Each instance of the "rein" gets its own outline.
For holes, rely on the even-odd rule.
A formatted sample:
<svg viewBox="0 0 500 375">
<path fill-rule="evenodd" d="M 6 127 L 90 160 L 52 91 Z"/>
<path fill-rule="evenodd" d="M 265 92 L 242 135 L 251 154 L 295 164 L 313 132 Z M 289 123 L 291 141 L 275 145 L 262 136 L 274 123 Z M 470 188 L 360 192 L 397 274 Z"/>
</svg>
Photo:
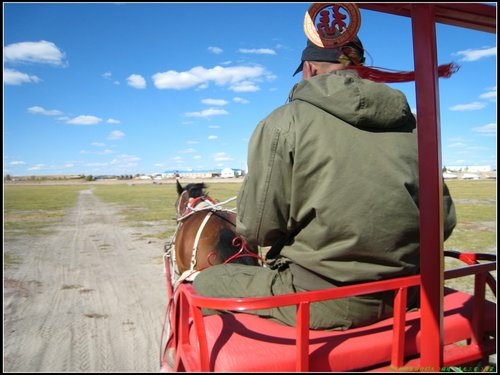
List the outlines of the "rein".
<svg viewBox="0 0 500 375">
<path fill-rule="evenodd" d="M 183 212 L 180 216 L 182 200 L 185 199 L 184 194 L 189 194 L 185 190 L 179 198 L 177 206 L 177 226 L 171 241 L 170 249 L 175 242 L 176 236 L 179 229 L 186 220 L 197 212 L 209 211 L 203 220 L 198 229 L 193 246 L 190 264 L 190 269 L 185 271 L 173 282 L 174 288 L 186 280 L 191 280 L 194 276 L 198 272 L 209 266 L 207 266 L 199 270 L 195 270 L 197 262 L 198 244 L 204 229 L 210 219 L 214 214 L 235 226 L 236 224 L 217 214 L 219 212 L 235 212 L 237 208 L 229 209 L 222 207 L 237 198 L 236 196 L 228 199 L 222 202 L 216 202 L 211 198 L 207 196 L 202 196 L 189 199 Z M 240 257 L 249 256 L 259 259 L 264 265 L 265 261 L 262 257 L 248 250 L 245 242 L 239 236 L 232 239 L 232 245 L 241 248 L 222 264 L 226 264 Z M 216 256 L 214 252 L 208 254 L 208 264 L 213 264 L 210 260 L 212 257 Z M 171 254 L 175 257 L 175 250 Z M 173 259 L 174 264 L 176 264 L 175 259 Z"/>
<path fill-rule="evenodd" d="M 181 222 L 190 216 L 197 212 L 210 210 L 211 211 L 220 211 L 235 212 L 235 208 L 231 209 L 226 209 L 222 207 L 224 205 L 236 199 L 236 197 L 229 198 L 228 200 L 221 202 L 216 202 L 211 198 L 207 196 L 199 196 L 201 197 L 194 198 L 190 201 L 187 204 L 183 214 L 177 218 L 177 222 Z M 180 210 L 180 204 L 182 196 L 179 199 L 179 204 L 177 208 L 178 213 Z M 186 191 L 181 194 L 187 193 Z M 200 205 L 202 207 L 196 207 Z"/>
<path fill-rule="evenodd" d="M 202 222 L 197 232 L 193 246 L 193 248 L 190 265 L 190 270 L 194 270 L 196 266 L 196 262 L 197 262 L 196 258 L 198 247 L 198 243 L 200 239 L 202 232 L 211 216 L 212 216 L 213 212 L 209 212 L 205 217 Z"/>
<path fill-rule="evenodd" d="M 232 241 L 233 246 L 237 247 L 238 245 L 240 248 L 240 250 L 225 261 L 222 263 L 225 264 L 231 262 L 231 261 L 240 257 L 249 256 L 253 257 L 261 261 L 262 265 L 263 263 L 264 265 L 265 261 L 261 256 L 252 252 L 248 249 L 246 244 L 242 238 L 240 237 L 235 237 Z"/>
<path fill-rule="evenodd" d="M 173 237 L 171 243 L 175 243 L 175 239 L 179 228 L 185 220 L 197 212 L 210 211 L 203 220 L 197 232 L 193 246 L 189 272 L 195 271 L 197 260 L 198 244 L 202 233 L 211 216 L 215 213 L 223 211 L 230 212 L 234 212 L 235 209 L 226 209 L 222 206 L 236 199 L 236 197 L 232 197 L 225 201 L 217 203 L 211 198 L 207 196 L 202 196 L 191 199 L 187 204 L 183 214 L 176 219 L 178 223 Z M 180 205 L 184 194 L 189 193 L 185 190 L 179 198 L 179 202 L 177 206 L 178 213 L 181 209 Z M 229 222 L 233 225 L 236 223 Z M 233 259 L 234 256 L 230 258 Z"/>
<path fill-rule="evenodd" d="M 248 249 L 246 244 L 241 237 L 235 237 L 232 241 L 233 246 L 240 246 L 240 250 L 225 261 L 221 264 L 226 264 L 230 262 L 235 259 L 246 256 L 250 256 L 260 260 L 263 265 L 266 261 L 260 256 L 252 252 Z M 182 275 L 173 283 L 175 290 L 178 285 L 187 280 L 192 281 L 197 273 L 209 267 L 210 266 L 206 266 L 198 270 L 194 270 L 193 260 L 194 258 L 192 257 L 191 269 L 184 271 Z M 208 256 L 209 259 L 214 253 L 212 252 Z M 210 264 L 212 262 L 207 262 Z"/>
</svg>

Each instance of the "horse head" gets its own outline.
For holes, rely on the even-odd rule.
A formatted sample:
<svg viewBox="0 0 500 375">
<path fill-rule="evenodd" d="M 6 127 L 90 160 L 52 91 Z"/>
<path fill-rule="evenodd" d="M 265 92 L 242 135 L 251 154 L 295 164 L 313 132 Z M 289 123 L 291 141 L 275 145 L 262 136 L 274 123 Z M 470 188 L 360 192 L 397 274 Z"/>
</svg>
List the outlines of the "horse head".
<svg viewBox="0 0 500 375">
<path fill-rule="evenodd" d="M 189 203 L 191 199 L 205 196 L 206 194 L 205 190 L 207 186 L 203 183 L 191 183 L 183 187 L 177 179 L 176 185 L 178 196 L 176 203 L 176 216 L 178 220 L 185 213 Z"/>
</svg>

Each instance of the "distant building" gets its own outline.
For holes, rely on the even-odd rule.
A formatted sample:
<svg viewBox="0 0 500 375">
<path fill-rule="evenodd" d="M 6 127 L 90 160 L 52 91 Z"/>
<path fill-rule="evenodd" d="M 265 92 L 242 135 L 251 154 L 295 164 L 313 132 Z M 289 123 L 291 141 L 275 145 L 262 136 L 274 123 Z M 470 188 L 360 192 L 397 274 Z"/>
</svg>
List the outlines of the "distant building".
<svg viewBox="0 0 500 375">
<path fill-rule="evenodd" d="M 236 175 L 235 171 L 231 168 L 223 168 L 221 172 L 221 177 L 224 178 L 235 178 L 236 176 Z"/>
<path fill-rule="evenodd" d="M 447 166 L 445 167 L 448 172 L 488 172 L 492 171 L 492 167 L 490 166 L 469 165 L 467 166 Z"/>
<path fill-rule="evenodd" d="M 444 172 L 443 174 L 443 178 L 446 179 L 456 179 L 459 177 L 455 174 L 449 173 L 448 172 Z"/>
<path fill-rule="evenodd" d="M 163 178 L 168 179 L 175 178 L 179 177 L 179 178 L 202 179 L 207 179 L 220 177 L 227 178 L 232 178 L 244 176 L 245 172 L 241 169 L 227 168 L 222 169 L 204 170 L 168 170 L 163 172 Z"/>
<path fill-rule="evenodd" d="M 223 178 L 231 178 L 240 177 L 244 175 L 244 174 L 243 170 L 239 169 L 229 168 L 223 168 L 220 175 Z"/>
<path fill-rule="evenodd" d="M 465 173 L 462 175 L 462 179 L 472 179 L 476 180 L 480 178 L 479 175 L 471 173 Z"/>
<path fill-rule="evenodd" d="M 212 170 L 168 170 L 163 173 L 166 178 L 178 178 L 176 177 L 183 178 L 204 179 L 216 177 L 220 176 L 220 171 Z"/>
</svg>

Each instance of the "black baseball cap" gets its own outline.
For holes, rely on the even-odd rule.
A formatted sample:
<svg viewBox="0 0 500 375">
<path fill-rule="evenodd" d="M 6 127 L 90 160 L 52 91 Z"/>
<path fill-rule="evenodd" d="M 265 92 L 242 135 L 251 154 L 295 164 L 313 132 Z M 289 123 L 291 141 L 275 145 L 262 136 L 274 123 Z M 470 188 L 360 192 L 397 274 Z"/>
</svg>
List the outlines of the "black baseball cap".
<svg viewBox="0 0 500 375">
<path fill-rule="evenodd" d="M 365 62 L 364 53 L 364 49 L 362 44 L 357 35 L 353 40 L 341 46 L 333 48 L 323 48 L 316 45 L 309 40 L 307 41 L 307 45 L 303 51 L 300 64 L 293 75 L 294 76 L 302 70 L 304 61 L 317 61 L 339 63 L 344 59 L 346 59 L 354 65 L 361 65 Z"/>
</svg>

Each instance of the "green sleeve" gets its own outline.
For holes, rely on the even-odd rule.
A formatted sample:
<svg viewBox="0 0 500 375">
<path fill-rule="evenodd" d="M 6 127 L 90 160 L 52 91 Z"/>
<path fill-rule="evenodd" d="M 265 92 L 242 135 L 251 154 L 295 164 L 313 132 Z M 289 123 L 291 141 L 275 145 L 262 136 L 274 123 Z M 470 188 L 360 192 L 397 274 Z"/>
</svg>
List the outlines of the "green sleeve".
<svg viewBox="0 0 500 375">
<path fill-rule="evenodd" d="M 270 118 L 259 123 L 250 139 L 248 154 L 248 171 L 237 199 L 237 231 L 249 245 L 271 246 L 284 238 L 287 234 L 287 224 L 289 219 L 291 182 L 293 164 L 292 155 L 286 138 L 287 128 L 279 126 L 280 119 L 275 117 L 275 122 Z"/>
</svg>

